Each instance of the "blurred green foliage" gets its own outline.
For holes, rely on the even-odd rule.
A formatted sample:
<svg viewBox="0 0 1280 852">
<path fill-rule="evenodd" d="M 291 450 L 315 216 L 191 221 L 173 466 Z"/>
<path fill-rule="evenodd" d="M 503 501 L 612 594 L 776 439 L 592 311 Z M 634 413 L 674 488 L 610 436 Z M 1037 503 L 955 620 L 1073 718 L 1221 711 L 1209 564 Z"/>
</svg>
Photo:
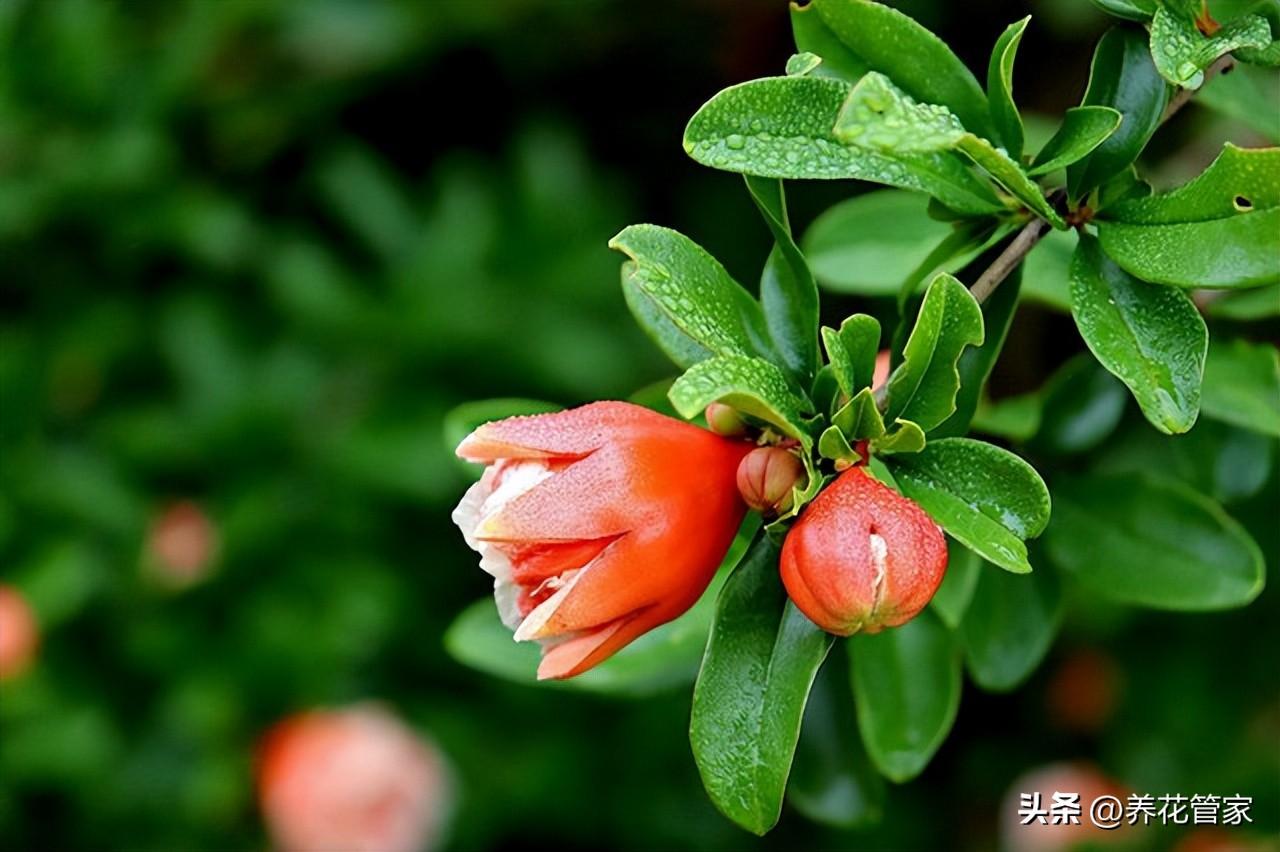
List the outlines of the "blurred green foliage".
<svg viewBox="0 0 1280 852">
<path fill-rule="evenodd" d="M 371 698 L 387 701 L 447 752 L 461 792 L 451 843 L 461 849 L 544 842 L 562 848 L 914 847 L 949 841 L 989 849 L 998 799 L 1014 775 L 1045 760 L 1090 756 L 1131 785 L 1163 791 L 1253 793 L 1259 831 L 1280 825 L 1274 744 L 1280 724 L 1275 591 L 1241 613 L 1180 617 L 1077 604 L 1052 663 L 1016 696 L 969 696 L 955 734 L 921 783 L 889 791 L 883 824 L 866 835 L 821 829 L 789 811 L 768 840 L 751 840 L 717 815 L 702 794 L 685 739 L 689 698 L 685 690 L 635 703 L 507 684 L 466 669 L 445 655 L 441 639 L 450 619 L 489 587 L 446 517 L 468 479 L 444 443 L 444 413 L 469 397 L 519 395 L 565 403 L 626 395 L 668 371 L 627 315 L 607 239 L 629 220 L 675 218 L 731 264 L 760 261 L 732 245 L 743 228 L 764 233 L 738 180 L 679 169 L 679 130 L 694 105 L 729 80 L 782 68 L 788 36 L 785 9 L 774 3 L 645 6 L 598 2 L 369 3 L 242 0 L 179 3 L 0 2 L 0 577 L 28 595 L 44 632 L 37 665 L 0 689 L 0 846 L 7 848 L 259 848 L 264 840 L 252 792 L 255 741 L 272 721 L 303 708 Z M 1043 707 L 1056 664 L 1080 648 L 1104 648 L 1124 678 L 1112 723 L 1099 734 L 1057 729 Z M 145 571 L 148 529 L 173 500 L 195 500 L 217 530 L 210 577 L 186 590 L 164 587 Z M 1079 344 L 1062 342 L 1058 317 L 1034 314 L 1000 380 L 1015 391 L 1037 384 Z M 1276 475 L 1233 509 L 1280 565 L 1272 509 L 1280 489 Z M 1057 45 L 1084 44 L 1097 25 L 1078 3 L 1040 3 Z M 631 116 L 603 87 L 648 71 L 673 76 Z M 982 3 L 973 17 L 992 17 L 964 57 L 970 60 L 1023 5 Z M 918 1 L 910 10 L 958 35 L 960 10 Z M 562 93 L 552 120 L 517 96 L 531 87 Z M 1072 102 L 1071 85 L 1049 82 L 1042 97 Z M 832 190 L 819 187 L 795 206 L 811 212 Z M 472 117 L 496 138 L 465 130 Z"/>
</svg>

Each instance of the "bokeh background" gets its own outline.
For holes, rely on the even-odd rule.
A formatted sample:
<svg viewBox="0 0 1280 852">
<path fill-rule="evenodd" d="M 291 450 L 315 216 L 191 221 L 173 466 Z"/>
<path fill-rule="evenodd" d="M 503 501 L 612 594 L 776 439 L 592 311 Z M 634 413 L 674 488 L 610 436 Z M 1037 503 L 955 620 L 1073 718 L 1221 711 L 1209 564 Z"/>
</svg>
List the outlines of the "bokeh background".
<svg viewBox="0 0 1280 852">
<path fill-rule="evenodd" d="M 439 0 L 367 3 L 343 0 L 205 0 L 194 2 L 2 0 L 0 23 L 0 576 L 31 603 L 41 644 L 28 670 L 0 684 L 0 847 L 8 849 L 253 849 L 269 843 L 253 790 L 261 737 L 276 721 L 303 710 L 377 700 L 435 744 L 447 762 L 449 849 L 552 848 L 992 848 L 1001 798 L 1021 773 L 1059 760 L 1087 761 L 1137 791 L 1254 795 L 1248 840 L 1266 843 L 1280 827 L 1280 622 L 1274 588 L 1244 611 L 1209 615 L 1151 615 L 1073 600 L 1058 644 L 1026 687 L 998 697 L 967 688 L 955 732 L 920 781 L 890 791 L 881 825 L 847 832 L 817 826 L 789 809 L 767 839 L 750 838 L 716 813 L 702 792 L 687 744 L 688 688 L 636 701 L 511 684 L 457 664 L 442 646 L 447 625 L 490 587 L 447 517 L 469 478 L 445 445 L 444 415 L 465 399 L 516 395 L 567 404 L 626 395 L 673 372 L 627 316 L 607 239 L 631 221 L 657 221 L 691 235 L 745 282 L 755 280 L 770 242 L 737 177 L 704 170 L 683 156 L 679 135 L 696 106 L 724 85 L 780 71 L 791 49 L 785 3 L 762 0 Z M 1085 0 L 962 3 L 919 0 L 898 4 L 940 33 L 975 70 L 1006 23 L 1035 14 L 1017 63 L 1019 102 L 1054 116 L 1079 99 L 1103 16 Z M 997 394 L 1031 389 L 1081 348 L 1068 319 L 1032 305 L 1021 312 L 995 380 Z M 1163 133 L 1145 165 L 1165 185 L 1203 168 L 1226 137 L 1249 143 L 1256 127 L 1192 107 Z M 1276 569 L 1278 476 L 1231 510 L 1252 529 Z M 793 203 L 800 225 L 859 186 L 797 186 Z M 848 296 L 825 300 L 832 319 L 868 305 Z M 1167 832 L 1140 842 L 1164 848 L 1180 836 Z"/>
</svg>

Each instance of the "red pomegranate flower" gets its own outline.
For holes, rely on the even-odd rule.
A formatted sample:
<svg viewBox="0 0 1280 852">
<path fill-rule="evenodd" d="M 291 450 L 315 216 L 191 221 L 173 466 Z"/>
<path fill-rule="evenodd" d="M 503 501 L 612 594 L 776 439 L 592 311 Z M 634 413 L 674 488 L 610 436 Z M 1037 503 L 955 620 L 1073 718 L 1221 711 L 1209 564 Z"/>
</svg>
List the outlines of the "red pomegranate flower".
<svg viewBox="0 0 1280 852">
<path fill-rule="evenodd" d="M 504 623 L 515 631 L 515 640 L 539 640 L 543 648 L 539 679 L 568 678 L 593 667 L 645 632 L 684 613 L 705 590 L 730 544 L 746 510 L 735 486 L 736 467 L 752 446 L 624 402 L 599 402 L 562 412 L 513 418 L 480 426 L 457 447 L 459 457 L 488 465 L 483 477 L 468 491 L 452 516 L 469 545 L 481 555 L 481 567 L 495 578 L 495 597 Z"/>
</svg>

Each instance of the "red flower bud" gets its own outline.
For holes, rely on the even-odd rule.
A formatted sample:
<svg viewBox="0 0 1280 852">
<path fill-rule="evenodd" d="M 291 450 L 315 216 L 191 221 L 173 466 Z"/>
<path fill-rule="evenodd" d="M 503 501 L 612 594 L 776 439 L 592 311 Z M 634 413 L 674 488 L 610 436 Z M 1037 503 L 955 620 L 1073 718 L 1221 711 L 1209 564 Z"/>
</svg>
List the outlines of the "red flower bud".
<svg viewBox="0 0 1280 852">
<path fill-rule="evenodd" d="M 846 636 L 860 631 L 870 633 L 907 622 L 929 602 L 944 577 L 948 553 L 942 531 L 918 505 L 871 477 L 861 465 L 845 471 L 806 508 L 785 539 L 780 558 L 781 576 L 790 598 L 811 621 L 829 632 Z"/>
<path fill-rule="evenodd" d="M 780 514 L 790 508 L 793 496 L 793 488 L 807 477 L 802 461 L 792 452 L 776 446 L 754 448 L 739 464 L 736 476 L 738 490 L 748 506 L 767 515 Z"/>
<path fill-rule="evenodd" d="M 705 410 L 705 419 L 710 429 L 717 434 L 728 437 L 742 437 L 748 432 L 746 424 L 736 410 L 729 406 L 722 403 L 711 403 Z"/>
<path fill-rule="evenodd" d="M 39 628 L 34 614 L 25 597 L 14 588 L 6 584 L 0 584 L 0 681 L 14 678 L 25 671 L 34 660 L 39 642 Z"/>
<path fill-rule="evenodd" d="M 752 446 L 624 402 L 601 402 L 562 412 L 509 419 L 481 426 L 458 446 L 459 457 L 489 465 L 482 478 L 468 492 L 452 516 L 470 546 L 481 555 L 481 567 L 494 576 L 499 611 L 518 641 L 538 640 L 544 648 L 538 678 L 567 678 L 593 667 L 643 633 L 684 613 L 706 589 L 746 513 L 733 482 L 738 464 Z"/>
</svg>

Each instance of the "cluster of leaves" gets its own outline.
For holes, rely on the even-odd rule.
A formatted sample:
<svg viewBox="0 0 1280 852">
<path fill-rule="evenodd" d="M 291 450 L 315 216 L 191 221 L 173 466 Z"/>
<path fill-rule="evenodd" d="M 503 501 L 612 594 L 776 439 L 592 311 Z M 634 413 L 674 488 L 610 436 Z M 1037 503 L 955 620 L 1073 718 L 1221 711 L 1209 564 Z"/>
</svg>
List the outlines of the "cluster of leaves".
<svg viewBox="0 0 1280 852">
<path fill-rule="evenodd" d="M 813 726 L 817 744 L 804 745 L 789 794 L 795 806 L 816 818 L 846 824 L 871 817 L 884 793 L 880 775 L 900 783 L 919 774 L 946 737 L 958 710 L 963 665 L 982 689 L 1011 690 L 1031 672 L 1049 647 L 1059 619 L 1064 581 L 1106 600 L 1177 610 L 1220 609 L 1248 604 L 1263 587 L 1260 549 L 1219 503 L 1257 492 L 1269 471 L 1280 426 L 1280 359 L 1274 346 L 1211 337 L 1203 313 L 1247 319 L 1280 313 L 1280 149 L 1227 147 L 1199 177 L 1172 191 L 1155 194 L 1133 165 L 1161 123 L 1212 71 L 1237 61 L 1273 66 L 1280 54 L 1275 6 L 1232 10 L 1221 25 L 1198 2 L 1098 0 L 1123 19 L 1099 40 L 1083 100 L 1033 154 L 1013 93 L 1014 60 L 1029 18 L 1014 23 L 996 40 L 984 88 L 942 41 L 906 15 L 868 0 L 814 0 L 791 11 L 796 48 L 783 76 L 752 80 L 719 92 L 689 120 L 683 146 L 698 163 L 740 174 L 773 239 L 755 299 L 716 259 L 683 234 L 651 224 L 628 227 L 610 243 L 627 255 L 621 285 L 637 322 L 684 372 L 668 389 L 674 412 L 695 419 L 712 401 L 730 404 L 762 427 L 798 442 L 810 474 L 789 512 L 762 531 L 744 529 L 714 598 L 601 667 L 584 686 L 644 689 L 691 670 L 710 626 L 693 696 L 691 743 L 706 789 L 727 817 L 760 834 L 778 820 L 797 744 Z M 789 604 L 776 574 L 778 544 L 788 524 L 865 442 L 875 474 L 921 505 L 952 539 L 951 568 L 931 607 L 907 625 L 846 643 L 860 740 L 840 737 L 841 760 L 832 760 L 821 722 L 801 727 L 809 691 L 834 642 Z M 1069 310 L 1091 355 L 1072 360 L 1038 393 L 991 404 L 984 394 L 1027 280 L 1028 294 Z M 783 181 L 850 178 L 894 187 L 836 204 L 799 241 L 790 226 Z M 899 320 L 886 341 L 875 317 L 855 313 L 834 327 L 820 327 L 819 288 L 895 297 Z M 1159 434 L 1185 434 L 1202 415 L 1212 420 L 1178 443 L 1145 434 L 1141 452 L 1098 451 L 1124 414 L 1125 388 Z M 1057 468 L 1052 496 L 1036 469 L 1006 448 L 965 437 L 972 428 L 1003 439 Z M 899 279 L 868 281 L 860 261 L 877 253 L 896 252 Z M 453 628 L 458 653 L 493 624 L 476 611 Z M 1237 446 L 1230 468 L 1207 470 L 1192 446 Z M 871 387 L 875 358 L 882 345 L 891 350 L 893 370 L 883 388 Z M 823 689 L 809 715 L 829 719 L 842 698 Z M 1052 228 L 1040 261 L 1032 247 Z"/>
</svg>

